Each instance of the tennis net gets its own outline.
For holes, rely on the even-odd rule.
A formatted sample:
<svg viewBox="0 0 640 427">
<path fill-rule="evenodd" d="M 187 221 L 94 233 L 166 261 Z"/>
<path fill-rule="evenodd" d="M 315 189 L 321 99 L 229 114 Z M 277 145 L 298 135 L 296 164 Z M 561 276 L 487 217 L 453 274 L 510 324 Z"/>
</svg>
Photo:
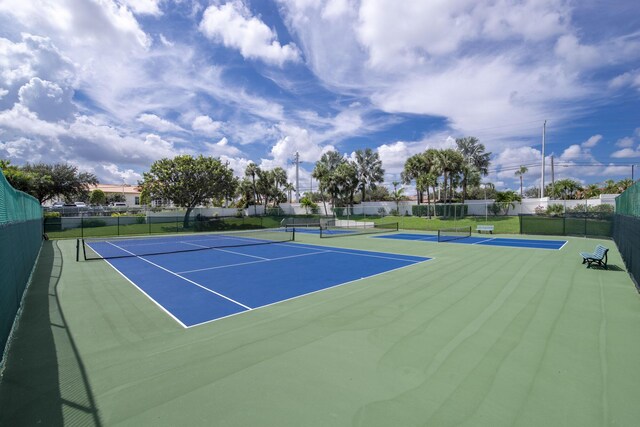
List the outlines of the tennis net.
<svg viewBox="0 0 640 427">
<path fill-rule="evenodd" d="M 320 237 L 322 238 L 341 237 L 366 234 L 382 233 L 398 231 L 399 227 L 399 223 L 397 222 L 381 224 L 383 223 L 364 222 L 349 220 L 331 220 L 320 226 Z"/>
<path fill-rule="evenodd" d="M 465 227 L 460 227 L 446 228 L 438 230 L 438 242 L 444 242 L 466 238 L 471 236 L 471 226 L 467 226 Z"/>
<path fill-rule="evenodd" d="M 185 235 L 103 238 L 82 238 L 77 240 L 76 253 L 76 260 L 79 261 L 81 257 L 85 260 L 110 259 L 146 256 L 237 247 L 281 243 L 295 240 L 295 232 L 280 228 L 268 229 L 214 233 L 202 233 Z"/>
</svg>

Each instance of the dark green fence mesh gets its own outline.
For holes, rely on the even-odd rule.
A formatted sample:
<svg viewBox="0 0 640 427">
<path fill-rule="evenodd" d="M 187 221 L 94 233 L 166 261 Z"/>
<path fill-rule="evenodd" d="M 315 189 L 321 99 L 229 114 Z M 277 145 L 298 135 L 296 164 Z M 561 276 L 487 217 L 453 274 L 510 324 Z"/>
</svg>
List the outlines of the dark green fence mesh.
<svg viewBox="0 0 640 427">
<path fill-rule="evenodd" d="M 531 215 L 519 214 L 520 224 L 520 234 L 527 234 L 550 235 L 564 235 L 594 237 L 612 237 L 613 215 L 606 213 L 594 213 L 572 214 L 568 213 L 561 216 Z"/>
<path fill-rule="evenodd" d="M 614 228 L 613 237 L 629 272 L 639 290 L 640 280 L 640 180 L 616 198 L 616 213 L 614 223 Z"/>
<path fill-rule="evenodd" d="M 0 174 L 0 318 L 0 355 L 3 353 L 22 299 L 23 294 L 36 261 L 42 242 L 42 208 L 36 199 L 11 187 L 1 172 Z"/>
<path fill-rule="evenodd" d="M 615 199 L 616 205 L 616 213 L 618 214 L 637 217 L 640 217 L 640 180 L 626 190 L 620 195 Z"/>
</svg>

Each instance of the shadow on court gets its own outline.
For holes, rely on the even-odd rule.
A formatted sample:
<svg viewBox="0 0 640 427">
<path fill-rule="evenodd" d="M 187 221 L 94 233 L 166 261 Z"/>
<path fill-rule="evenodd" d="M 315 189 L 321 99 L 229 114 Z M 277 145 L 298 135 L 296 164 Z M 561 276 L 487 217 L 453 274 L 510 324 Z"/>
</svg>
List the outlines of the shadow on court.
<svg viewBox="0 0 640 427">
<path fill-rule="evenodd" d="M 45 240 L 32 280 L 25 297 L 22 314 L 6 355 L 0 385 L 0 425 L 15 426 L 37 425 L 58 426 L 68 424 L 102 426 L 85 370 L 59 304 L 58 286 L 63 265 L 62 257 L 56 242 Z"/>
</svg>

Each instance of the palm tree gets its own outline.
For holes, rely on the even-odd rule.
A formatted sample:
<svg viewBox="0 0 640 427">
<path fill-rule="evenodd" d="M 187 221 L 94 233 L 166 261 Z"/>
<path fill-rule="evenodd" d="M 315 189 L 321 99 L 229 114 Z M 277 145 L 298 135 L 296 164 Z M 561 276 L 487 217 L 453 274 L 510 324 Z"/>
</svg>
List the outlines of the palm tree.
<svg viewBox="0 0 640 427">
<path fill-rule="evenodd" d="M 403 187 L 397 188 L 401 183 L 397 181 L 393 181 L 392 184 L 394 188 L 394 190 L 391 195 L 392 200 L 396 203 L 396 209 L 397 215 L 400 215 L 399 208 L 399 202 L 403 200 L 405 200 L 404 192 L 404 188 Z"/>
<path fill-rule="evenodd" d="M 376 183 L 382 183 L 384 178 L 384 170 L 382 167 L 382 163 L 377 152 L 373 152 L 370 148 L 363 150 L 357 150 L 355 153 L 355 160 L 357 171 L 357 178 L 359 182 L 359 188 L 362 193 L 362 202 L 365 202 L 366 189 L 369 188 L 374 189 Z"/>
<path fill-rule="evenodd" d="M 454 176 L 460 172 L 463 161 L 462 154 L 454 149 L 446 149 L 442 150 L 438 150 L 436 159 L 435 160 L 438 170 L 442 172 L 444 179 L 444 201 L 446 202 L 448 197 L 447 188 L 447 180 L 449 180 L 449 186 L 453 187 Z M 451 194 L 453 194 L 453 188 L 450 188 Z M 453 199 L 450 196 L 448 200 Z"/>
<path fill-rule="evenodd" d="M 581 190 L 582 188 L 579 183 L 573 180 L 569 179 L 563 179 L 555 182 L 555 189 L 557 194 L 563 196 L 563 199 L 575 199 L 577 191 Z"/>
<path fill-rule="evenodd" d="M 407 159 L 405 163 L 403 172 L 401 173 L 401 177 L 404 184 L 410 184 L 412 180 L 416 182 L 417 202 L 419 206 L 422 201 L 422 194 L 425 189 L 424 186 L 424 181 L 420 178 L 429 172 L 430 166 L 427 162 L 428 159 L 424 153 L 419 153 Z"/>
<path fill-rule="evenodd" d="M 521 165 L 518 171 L 515 172 L 515 175 L 520 177 L 520 193 L 521 199 L 523 196 L 523 175 L 528 172 L 528 168 L 525 166 Z"/>
<path fill-rule="evenodd" d="M 599 186 L 596 184 L 590 184 L 584 189 L 583 196 L 586 198 L 593 198 L 599 196 L 601 192 Z"/>
<path fill-rule="evenodd" d="M 616 184 L 614 180 L 610 179 L 605 181 L 604 182 L 604 186 L 603 193 L 608 194 L 616 194 L 618 193 L 618 189 Z"/>
<path fill-rule="evenodd" d="M 283 188 L 284 190 L 288 192 L 288 199 L 289 203 L 292 203 L 292 192 L 295 191 L 295 188 L 292 183 L 286 183 Z"/>
<path fill-rule="evenodd" d="M 340 185 L 335 172 L 339 165 L 347 161 L 336 151 L 328 151 L 322 155 L 320 159 L 316 164 L 313 177 L 319 180 L 321 189 L 328 191 L 331 197 L 332 205 L 336 207 L 336 201 L 340 192 Z M 318 173 L 316 175 L 316 169 Z"/>
<path fill-rule="evenodd" d="M 335 180 L 339 190 L 340 197 L 353 207 L 354 201 L 354 195 L 358 188 L 359 184 L 357 165 L 353 162 L 345 161 L 338 166 L 334 172 Z"/>
<path fill-rule="evenodd" d="M 511 190 L 501 192 L 497 192 L 496 197 L 496 204 L 500 205 L 504 210 L 506 215 L 508 215 L 509 210 L 511 207 L 515 208 L 515 202 L 519 202 L 523 199 L 518 194 Z"/>
<path fill-rule="evenodd" d="M 479 143 L 478 139 L 474 137 L 466 137 L 464 138 L 457 138 L 456 141 L 458 151 L 462 154 L 464 167 L 463 165 L 460 171 L 463 175 L 462 182 L 462 201 L 466 200 L 467 192 L 467 188 L 471 175 L 477 173 L 481 176 L 485 176 L 488 175 L 489 160 L 491 153 L 486 153 L 484 144 Z"/>
<path fill-rule="evenodd" d="M 626 189 L 633 185 L 634 181 L 632 179 L 628 178 L 629 179 L 624 179 L 617 182 L 616 185 L 617 188 L 620 193 L 624 192 Z"/>
<path fill-rule="evenodd" d="M 257 197 L 256 180 L 256 176 L 259 170 L 258 166 L 252 162 L 247 165 L 245 172 L 245 176 L 250 177 L 252 181 L 254 201 L 253 200 L 254 208 L 254 216 L 256 213 L 256 204 L 259 202 Z"/>
</svg>

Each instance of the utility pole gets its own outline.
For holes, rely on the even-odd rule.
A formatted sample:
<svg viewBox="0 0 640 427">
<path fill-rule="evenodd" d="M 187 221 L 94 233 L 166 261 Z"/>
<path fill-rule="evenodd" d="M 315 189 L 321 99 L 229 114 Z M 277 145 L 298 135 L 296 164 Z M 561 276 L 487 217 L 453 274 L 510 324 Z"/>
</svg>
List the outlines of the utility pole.
<svg viewBox="0 0 640 427">
<path fill-rule="evenodd" d="M 632 164 L 631 167 L 631 178 L 632 182 L 636 182 L 634 180 L 634 168 L 635 164 Z"/>
<path fill-rule="evenodd" d="M 296 168 L 296 202 L 299 203 L 300 201 L 300 194 L 299 187 L 300 189 L 299 182 L 299 165 L 300 161 L 299 158 L 299 154 L 296 150 L 296 152 L 294 156 L 294 160 Z"/>
<path fill-rule="evenodd" d="M 540 197 L 543 198 L 544 196 L 545 174 L 545 148 L 546 126 L 546 120 L 545 120 L 543 125 L 542 142 L 542 161 L 541 176 Z"/>
<path fill-rule="evenodd" d="M 554 156 L 552 155 L 550 156 L 551 164 L 551 177 L 552 187 L 552 191 L 555 195 L 555 185 L 554 166 Z"/>
</svg>

